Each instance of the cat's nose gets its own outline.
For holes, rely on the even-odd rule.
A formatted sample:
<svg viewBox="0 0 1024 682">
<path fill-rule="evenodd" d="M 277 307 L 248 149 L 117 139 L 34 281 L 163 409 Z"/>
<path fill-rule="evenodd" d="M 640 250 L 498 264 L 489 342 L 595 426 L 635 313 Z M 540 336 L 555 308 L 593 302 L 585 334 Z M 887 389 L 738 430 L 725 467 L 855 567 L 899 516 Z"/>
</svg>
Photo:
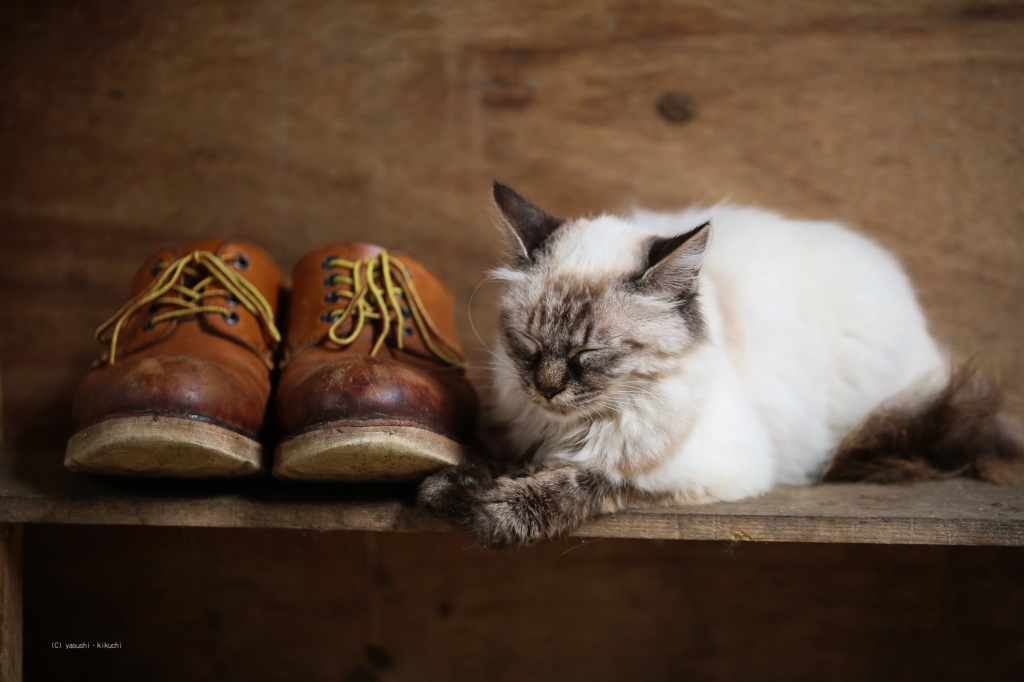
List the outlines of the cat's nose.
<svg viewBox="0 0 1024 682">
<path fill-rule="evenodd" d="M 565 386 L 547 386 L 537 385 L 538 392 L 548 400 L 550 400 L 565 390 Z"/>
<path fill-rule="evenodd" d="M 534 383 L 539 393 L 549 401 L 567 388 L 567 369 L 564 359 L 547 354 L 541 357 L 534 374 Z"/>
</svg>

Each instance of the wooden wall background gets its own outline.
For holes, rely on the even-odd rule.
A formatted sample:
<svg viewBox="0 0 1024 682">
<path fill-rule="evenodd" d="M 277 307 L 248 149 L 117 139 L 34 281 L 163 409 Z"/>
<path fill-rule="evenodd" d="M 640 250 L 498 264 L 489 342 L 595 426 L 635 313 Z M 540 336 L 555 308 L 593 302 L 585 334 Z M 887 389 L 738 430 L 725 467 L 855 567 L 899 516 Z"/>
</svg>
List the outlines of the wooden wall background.
<svg viewBox="0 0 1024 682">
<path fill-rule="evenodd" d="M 158 246 L 213 234 L 246 236 L 265 245 L 287 269 L 305 251 L 328 240 L 363 239 L 411 251 L 452 286 L 462 312 L 499 246 L 489 215 L 489 181 L 500 177 L 552 211 L 566 215 L 722 200 L 764 205 L 793 215 L 847 220 L 895 251 L 906 262 L 939 335 L 961 354 L 979 353 L 1002 374 L 1013 397 L 1024 398 L 1024 3 L 971 0 L 872 0 L 854 3 L 754 0 L 549 2 L 542 0 L 435 1 L 11 0 L 0 5 L 0 311 L 5 437 L 30 458 L 54 455 L 66 439 L 73 386 L 96 353 L 91 331 L 121 304 L 129 275 Z M 392 674 L 411 680 L 413 668 L 516 680 L 510 670 L 580 670 L 621 680 L 634 668 L 666 680 L 682 670 L 700 678 L 851 679 L 911 671 L 911 659 L 952 680 L 965 660 L 996 671 L 1021 663 L 1020 634 L 1020 554 L 1013 551 L 786 547 L 756 548 L 749 572 L 704 546 L 613 542 L 557 559 L 558 547 L 505 559 L 466 555 L 458 537 L 384 537 L 376 540 L 415 581 L 417 561 L 440 589 L 394 598 L 397 611 L 414 602 L 428 614 L 437 595 L 465 584 L 470 612 L 454 597 L 447 625 L 408 619 Z M 339 535 L 323 540 L 284 533 L 178 532 L 195 543 L 173 544 L 174 531 L 29 528 L 29 670 L 74 670 L 39 650 L 55 624 L 111 623 L 112 633 L 132 626 L 143 648 L 108 660 L 111 680 L 148 656 L 163 664 L 167 679 L 224 677 L 239 665 L 254 679 L 292 679 L 292 668 L 312 679 L 367 679 L 387 671 L 352 667 L 366 636 L 339 624 L 336 652 L 326 632 L 300 641 L 306 617 L 334 618 L 359 604 L 363 536 Z M 692 94 L 701 109 L 695 120 L 673 126 L 658 115 L 653 104 L 667 90 Z M 493 291 L 483 286 L 471 309 L 482 338 L 490 338 Z M 462 339 L 477 362 L 487 358 L 464 315 Z M 574 616 L 569 605 L 601 615 L 603 606 L 635 607 L 630 615 Z M 510 580 L 492 602 L 482 572 Z M 902 560 L 915 567 L 883 588 L 870 577 L 903 570 Z M 782 613 L 802 634 L 767 633 Z M 857 632 L 859 648 L 828 637 Z M 463 645 L 486 656 L 459 663 Z M 219 640 L 228 654 L 200 660 Z M 713 582 L 722 604 L 701 593 Z M 503 604 L 521 605 L 507 624 Z M 793 614 L 805 609 L 820 614 L 803 622 Z M 991 578 L 995 593 L 977 596 Z M 557 615 L 537 621 L 540 606 Z M 829 580 L 834 571 L 861 577 Z"/>
<path fill-rule="evenodd" d="M 568 3 L 535 0 L 402 2 L 104 0 L 22 1 L 5 2 L 0 17 L 0 276 L 7 422 L 65 419 L 72 385 L 97 351 L 89 335 L 121 303 L 129 274 L 158 246 L 212 234 L 239 235 L 260 241 L 288 268 L 304 251 L 332 239 L 367 239 L 411 250 L 453 287 L 462 311 L 500 246 L 489 216 L 489 181 L 500 177 L 553 211 L 568 215 L 731 199 L 808 217 L 845 219 L 880 240 L 906 261 L 939 334 L 961 353 L 980 353 L 992 361 L 1019 397 L 1024 386 L 1024 191 L 1024 4 L 926 0 L 825 3 L 810 0 L 670 2 L 638 0 Z M 658 117 L 653 104 L 664 91 L 690 92 L 701 108 L 695 121 L 675 126 Z M 489 338 L 491 291 L 484 290 L 473 306 L 481 336 Z M 479 347 L 464 316 L 461 336 L 469 348 Z"/>
</svg>

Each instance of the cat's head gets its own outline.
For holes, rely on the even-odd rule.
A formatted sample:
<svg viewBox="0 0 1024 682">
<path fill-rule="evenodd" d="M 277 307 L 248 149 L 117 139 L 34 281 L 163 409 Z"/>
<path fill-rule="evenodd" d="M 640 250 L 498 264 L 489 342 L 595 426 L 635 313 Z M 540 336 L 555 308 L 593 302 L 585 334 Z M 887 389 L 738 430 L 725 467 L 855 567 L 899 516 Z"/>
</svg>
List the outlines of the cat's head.
<svg viewBox="0 0 1024 682">
<path fill-rule="evenodd" d="M 704 340 L 706 332 L 698 297 L 698 275 L 711 232 L 708 222 L 675 236 L 663 237 L 646 233 L 627 219 L 605 216 L 594 219 L 563 220 L 548 214 L 505 186 L 495 182 L 494 196 L 508 239 L 507 263 L 492 273 L 506 288 L 500 304 L 499 337 L 521 387 L 532 400 L 558 414 L 612 410 L 627 393 L 643 394 L 645 385 L 677 364 L 687 351 Z"/>
</svg>

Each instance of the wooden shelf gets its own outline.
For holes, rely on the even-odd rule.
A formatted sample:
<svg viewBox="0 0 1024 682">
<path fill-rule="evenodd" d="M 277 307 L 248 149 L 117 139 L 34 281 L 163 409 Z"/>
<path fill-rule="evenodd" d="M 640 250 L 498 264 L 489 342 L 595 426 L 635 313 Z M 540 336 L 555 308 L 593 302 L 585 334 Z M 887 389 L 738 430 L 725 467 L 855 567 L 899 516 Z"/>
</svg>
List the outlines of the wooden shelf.
<svg viewBox="0 0 1024 682">
<path fill-rule="evenodd" d="M 454 526 L 413 507 L 415 485 L 333 485 L 286 482 L 266 478 L 241 481 L 197 481 L 103 480 L 64 471 L 61 452 L 52 449 L 16 453 L 9 449 L 0 451 L 0 522 L 304 529 L 317 530 L 416 531 L 454 531 Z M 1008 488 L 963 479 L 903 486 L 852 484 L 781 488 L 759 499 L 699 506 L 634 510 L 604 517 L 579 530 L 576 535 L 590 537 L 747 541 L 961 545 L 1024 545 L 1024 488 Z"/>
</svg>

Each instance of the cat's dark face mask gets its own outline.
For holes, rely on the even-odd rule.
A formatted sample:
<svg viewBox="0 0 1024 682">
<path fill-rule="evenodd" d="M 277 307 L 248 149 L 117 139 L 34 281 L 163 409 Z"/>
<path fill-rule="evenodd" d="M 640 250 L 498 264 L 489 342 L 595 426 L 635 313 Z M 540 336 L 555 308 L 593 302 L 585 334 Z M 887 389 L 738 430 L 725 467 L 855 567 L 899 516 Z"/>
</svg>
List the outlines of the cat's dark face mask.
<svg viewBox="0 0 1024 682">
<path fill-rule="evenodd" d="M 500 324 L 502 345 L 523 390 L 536 403 L 558 414 L 614 410 L 631 393 L 644 391 L 643 385 L 677 359 L 685 347 L 704 338 L 704 323 L 697 303 L 697 274 L 710 229 L 706 223 L 684 234 L 666 238 L 631 234 L 623 221 L 621 254 L 614 255 L 614 269 L 597 272 L 562 267 L 570 254 L 577 256 L 591 248 L 587 221 L 566 221 L 549 215 L 505 186 L 495 183 L 495 201 L 503 216 L 509 247 L 505 279 L 509 284 L 502 302 Z"/>
<path fill-rule="evenodd" d="M 556 412 L 564 413 L 583 408 L 597 400 L 627 368 L 622 362 L 628 349 L 635 346 L 635 342 L 616 333 L 613 325 L 602 324 L 598 314 L 600 295 L 581 287 L 572 292 L 556 286 L 554 290 L 527 309 L 504 308 L 501 316 L 502 344 L 516 371 L 522 387 L 535 402 Z"/>
</svg>

